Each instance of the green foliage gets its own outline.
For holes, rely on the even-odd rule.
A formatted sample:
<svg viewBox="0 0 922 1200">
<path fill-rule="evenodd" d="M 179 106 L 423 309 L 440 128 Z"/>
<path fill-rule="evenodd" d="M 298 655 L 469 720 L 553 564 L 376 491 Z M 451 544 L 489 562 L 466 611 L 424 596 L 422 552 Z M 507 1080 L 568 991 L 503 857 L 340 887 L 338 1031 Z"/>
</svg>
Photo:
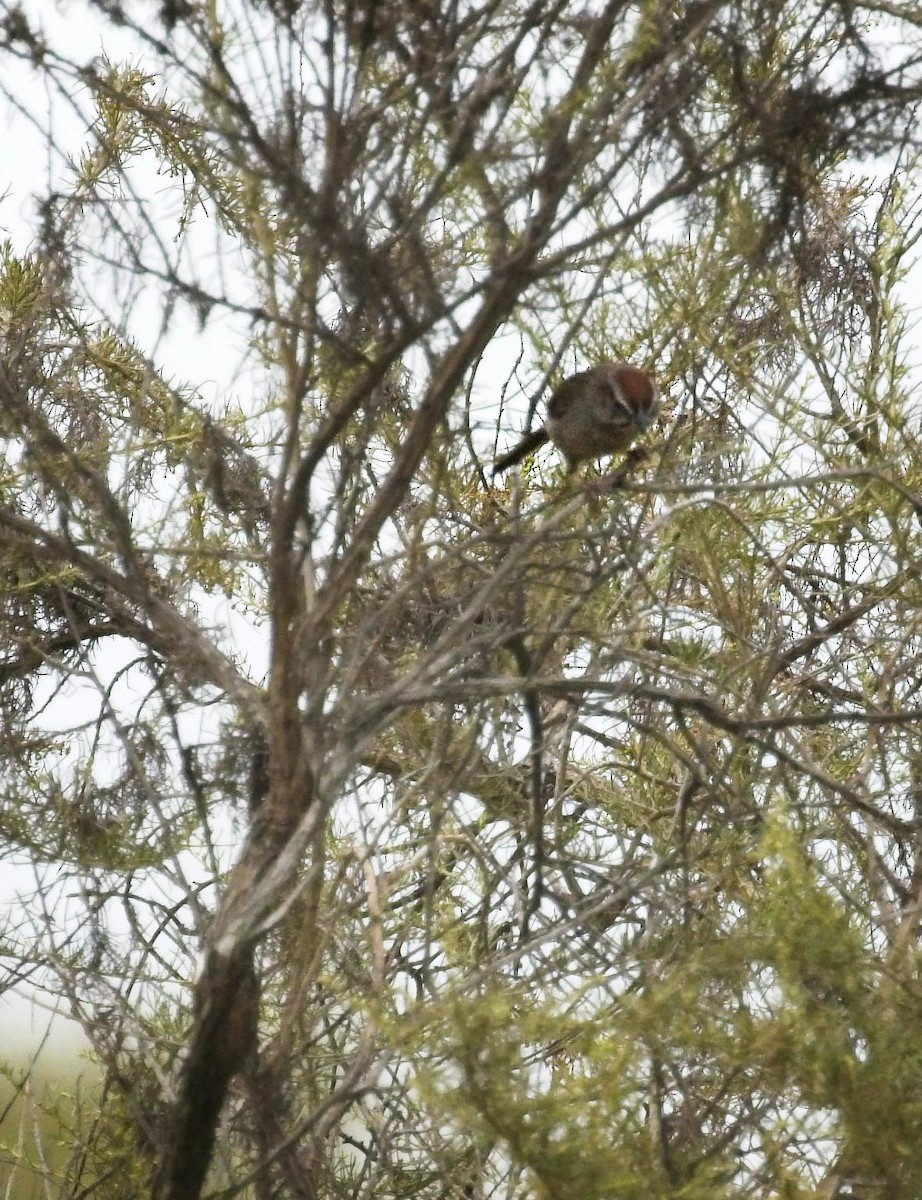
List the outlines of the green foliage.
<svg viewBox="0 0 922 1200">
<path fill-rule="evenodd" d="M 16 899 L 3 928 L 12 977 L 62 996 L 92 1043 L 101 1089 L 50 1109 L 73 1156 L 41 1167 L 48 1195 L 196 1197 L 203 1186 L 268 1196 L 656 1200 L 915 1200 L 922 1191 L 919 864 L 922 461 L 913 342 L 918 244 L 918 5 L 788 3 L 543 5 L 165 1 L 157 10 L 100 9 L 101 57 L 89 65 L 67 44 L 67 14 L 45 31 L 20 7 L 0 19 L 0 54 L 43 86 L 13 98 L 42 130 L 50 177 L 28 236 L 0 246 L 0 672 L 2 849 Z M 591 362 L 625 358 L 653 373 L 665 403 L 631 459 L 564 475 L 556 449 L 543 445 L 516 478 L 491 483 L 490 456 L 538 420 L 546 388 Z M 41 1164 L 10 1140 L 17 1169 Z"/>
</svg>

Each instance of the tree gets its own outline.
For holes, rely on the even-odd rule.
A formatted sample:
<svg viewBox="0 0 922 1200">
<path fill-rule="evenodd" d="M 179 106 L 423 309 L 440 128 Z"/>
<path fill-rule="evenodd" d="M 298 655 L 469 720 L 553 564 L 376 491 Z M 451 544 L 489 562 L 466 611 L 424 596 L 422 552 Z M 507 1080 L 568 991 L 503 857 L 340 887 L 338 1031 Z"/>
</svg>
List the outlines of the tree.
<svg viewBox="0 0 922 1200">
<path fill-rule="evenodd" d="M 106 59 L 82 59 L 52 22 L 7 4 L 2 25 L 8 101 L 38 127 L 52 152 L 30 244 L 3 252 L 0 406 L 7 463 L 0 500 L 6 847 L 34 880 L 5 942 L 14 980 L 65 994 L 105 1073 L 57 1193 L 194 1198 L 205 1188 L 287 1196 L 917 1196 L 920 1189 L 919 800 L 920 490 L 905 281 L 916 248 L 921 8 L 911 3 L 511 3 L 163 3 L 158 12 L 116 1 L 97 7 Z M 579 367 L 617 356 L 652 368 L 669 402 L 646 452 L 605 486 L 565 481 L 547 452 L 503 488 L 489 484 L 484 466 L 532 417 L 547 384 Z M 235 394 L 206 399 L 213 372 L 227 373 Z"/>
</svg>

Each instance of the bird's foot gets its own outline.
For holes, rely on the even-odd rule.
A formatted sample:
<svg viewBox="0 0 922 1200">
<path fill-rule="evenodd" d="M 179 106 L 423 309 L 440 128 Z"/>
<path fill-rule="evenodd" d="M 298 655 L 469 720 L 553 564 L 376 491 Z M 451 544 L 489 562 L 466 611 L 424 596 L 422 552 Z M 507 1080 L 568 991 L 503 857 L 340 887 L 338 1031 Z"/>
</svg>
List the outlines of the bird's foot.
<svg viewBox="0 0 922 1200">
<path fill-rule="evenodd" d="M 627 455 L 617 470 L 601 477 L 590 481 L 586 485 L 586 490 L 592 497 L 599 498 L 612 492 L 623 486 L 632 470 L 649 456 L 649 450 L 644 447 L 635 447 Z"/>
</svg>

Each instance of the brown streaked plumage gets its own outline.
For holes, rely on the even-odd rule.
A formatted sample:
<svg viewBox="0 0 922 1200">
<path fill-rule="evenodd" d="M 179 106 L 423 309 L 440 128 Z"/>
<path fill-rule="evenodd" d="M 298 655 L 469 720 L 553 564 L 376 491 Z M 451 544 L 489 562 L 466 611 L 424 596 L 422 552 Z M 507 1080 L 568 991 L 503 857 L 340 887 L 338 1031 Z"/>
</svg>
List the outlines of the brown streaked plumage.
<svg viewBox="0 0 922 1200">
<path fill-rule="evenodd" d="M 564 455 L 568 471 L 572 471 L 580 462 L 627 450 L 636 437 L 648 428 L 658 410 L 660 397 L 656 387 L 647 372 L 623 362 L 601 364 L 567 378 L 554 391 L 548 400 L 546 425 L 525 435 L 515 447 L 494 462 L 493 476 L 519 462 L 528 454 L 548 441 L 552 442 Z"/>
</svg>

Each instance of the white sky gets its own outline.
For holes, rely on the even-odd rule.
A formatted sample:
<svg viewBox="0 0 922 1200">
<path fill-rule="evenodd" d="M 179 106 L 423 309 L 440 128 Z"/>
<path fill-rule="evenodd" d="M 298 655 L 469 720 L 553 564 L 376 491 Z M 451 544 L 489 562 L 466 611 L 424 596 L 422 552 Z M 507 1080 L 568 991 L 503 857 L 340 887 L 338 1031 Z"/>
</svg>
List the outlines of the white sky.
<svg viewBox="0 0 922 1200">
<path fill-rule="evenodd" d="M 36 198 L 46 194 L 50 186 L 66 186 L 68 164 L 24 113 L 15 111 L 0 97 L 0 120 L 6 132 L 0 141 L 0 236 L 8 237 L 18 253 L 28 249 L 36 223 Z M 195 381 L 205 402 L 218 412 L 227 398 L 239 398 L 246 405 L 251 380 L 238 353 L 228 352 L 228 345 L 241 347 L 242 319 L 216 313 L 203 331 L 191 324 L 184 332 L 183 323 L 194 319 L 185 309 L 156 346 L 158 361 L 168 363 L 179 379 Z M 30 21 L 40 24 L 68 58 L 89 60 L 103 51 L 114 61 L 137 56 L 137 47 L 130 33 L 106 24 L 104 41 L 97 15 L 80 3 L 54 5 L 43 0 L 28 0 L 25 8 Z M 4 86 L 9 92 L 28 98 L 39 122 L 54 108 L 56 143 L 75 155 L 83 149 L 84 127 L 58 98 L 45 94 L 40 73 L 4 58 Z M 47 1008 L 34 1006 L 28 997 L 8 994 L 0 998 L 0 1034 L 5 1054 L 12 1056 L 18 1044 L 24 1056 L 44 1039 L 50 1019 Z M 235 647 L 249 659 L 252 678 L 259 678 L 265 664 L 265 645 L 248 623 L 227 604 L 216 603 L 210 619 L 226 628 Z M 142 329 L 159 329 L 162 318 L 162 293 L 152 289 L 132 310 L 131 321 L 145 350 L 153 349 L 142 337 Z M 47 1059 L 65 1059 L 82 1040 L 76 1023 L 59 1018 L 52 1022 L 52 1035 L 42 1054 Z M 518 347 L 511 344 L 496 355 L 498 367 L 493 381 L 488 381 L 489 368 L 479 376 L 486 383 L 506 379 Z M 512 441 L 529 397 L 510 397 L 512 404 L 506 419 Z M 917 270 L 905 286 L 918 292 L 919 274 Z M 1 894 L 10 895 L 11 876 L 6 872 Z M 161 180 L 164 194 L 176 184 L 166 176 Z M 214 253 L 214 245 L 203 245 L 203 253 Z"/>
</svg>

